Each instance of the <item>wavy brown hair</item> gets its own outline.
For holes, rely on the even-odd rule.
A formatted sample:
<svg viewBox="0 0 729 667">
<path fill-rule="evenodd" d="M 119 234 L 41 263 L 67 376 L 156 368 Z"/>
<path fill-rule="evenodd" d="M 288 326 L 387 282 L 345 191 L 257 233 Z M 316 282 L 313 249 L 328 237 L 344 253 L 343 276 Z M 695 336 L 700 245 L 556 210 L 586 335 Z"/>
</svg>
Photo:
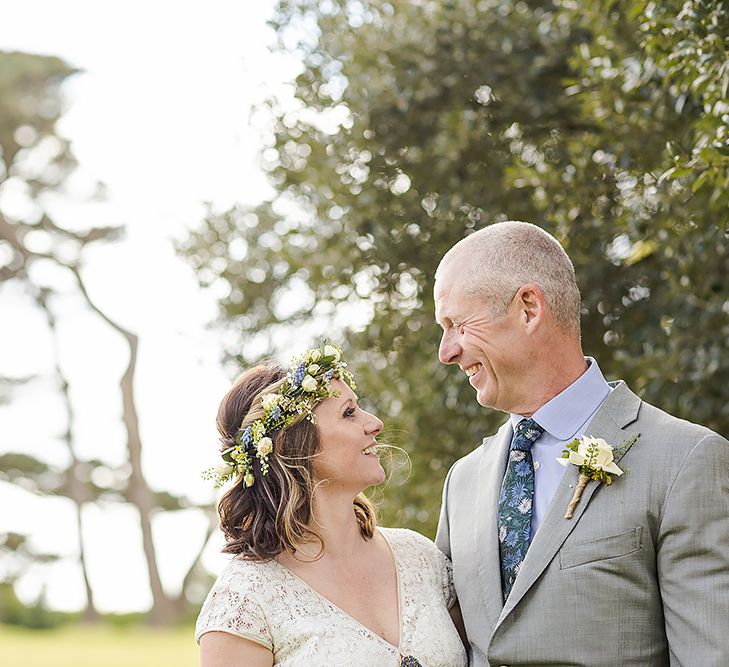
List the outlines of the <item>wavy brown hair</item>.
<svg viewBox="0 0 729 667">
<path fill-rule="evenodd" d="M 258 458 L 253 457 L 254 486 L 246 487 L 241 475 L 237 476 L 233 485 L 220 500 L 218 507 L 220 522 L 226 541 L 223 552 L 243 555 L 247 559 L 261 561 L 270 560 L 285 550 L 294 554 L 298 547 L 308 542 L 319 541 L 321 554 L 324 548 L 323 537 L 316 531 L 313 510 L 313 495 L 316 483 L 313 472 L 313 460 L 320 447 L 318 427 L 302 417 L 299 421 L 270 435 L 273 442 L 273 453 L 268 457 L 269 471 L 263 476 Z M 286 371 L 278 365 L 260 365 L 249 370 L 239 377 L 223 399 L 218 410 L 217 427 L 221 437 L 221 451 L 235 444 L 237 432 L 263 415 L 262 399 L 266 394 L 275 393 L 286 377 Z M 374 534 L 376 513 L 373 503 L 360 493 L 353 501 L 353 510 L 363 538 L 370 539 Z"/>
</svg>

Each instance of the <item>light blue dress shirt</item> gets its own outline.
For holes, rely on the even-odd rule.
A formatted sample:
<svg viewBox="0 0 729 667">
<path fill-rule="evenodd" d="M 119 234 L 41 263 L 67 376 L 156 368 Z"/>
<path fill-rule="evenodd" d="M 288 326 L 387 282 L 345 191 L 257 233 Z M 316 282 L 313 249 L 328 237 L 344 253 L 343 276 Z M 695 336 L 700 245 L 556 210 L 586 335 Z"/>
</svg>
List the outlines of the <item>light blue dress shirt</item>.
<svg viewBox="0 0 729 667">
<path fill-rule="evenodd" d="M 587 357 L 588 368 L 576 381 L 536 411 L 531 418 L 544 428 L 544 432 L 531 448 L 535 470 L 535 491 L 532 510 L 531 533 L 533 537 L 541 522 L 556 490 L 565 473 L 565 468 L 555 460 L 561 456 L 566 444 L 583 435 L 595 435 L 582 432 L 589 424 L 595 414 L 612 390 L 604 378 L 597 363 L 593 358 Z M 510 414 L 512 430 L 526 417 L 516 414 Z"/>
</svg>

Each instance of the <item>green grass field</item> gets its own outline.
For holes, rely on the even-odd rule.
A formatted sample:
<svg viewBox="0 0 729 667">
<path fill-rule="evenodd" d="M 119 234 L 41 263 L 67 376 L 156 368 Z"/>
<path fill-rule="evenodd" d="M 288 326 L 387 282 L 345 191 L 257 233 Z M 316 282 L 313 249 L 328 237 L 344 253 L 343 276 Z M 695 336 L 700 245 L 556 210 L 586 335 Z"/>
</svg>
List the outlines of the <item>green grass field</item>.
<svg viewBox="0 0 729 667">
<path fill-rule="evenodd" d="M 4 667 L 193 667 L 199 666 L 198 649 L 194 641 L 192 626 L 172 629 L 95 627 L 73 626 L 50 630 L 30 630 L 0 625 L 0 663 Z"/>
</svg>

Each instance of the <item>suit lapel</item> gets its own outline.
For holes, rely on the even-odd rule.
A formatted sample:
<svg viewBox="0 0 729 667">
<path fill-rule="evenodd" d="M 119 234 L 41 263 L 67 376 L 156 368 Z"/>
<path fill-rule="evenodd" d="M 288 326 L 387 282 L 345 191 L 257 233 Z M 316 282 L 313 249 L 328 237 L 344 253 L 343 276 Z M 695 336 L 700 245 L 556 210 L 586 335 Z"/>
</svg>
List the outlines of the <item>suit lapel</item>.
<svg viewBox="0 0 729 667">
<path fill-rule="evenodd" d="M 511 427 L 509 421 L 499 429 L 496 435 L 484 441 L 483 455 L 478 474 L 478 488 L 473 516 L 474 535 L 478 557 L 478 569 L 484 604 L 491 627 L 495 627 L 503 607 L 498 536 L 498 502 L 511 436 Z"/>
<path fill-rule="evenodd" d="M 603 484 L 591 480 L 587 485 L 571 519 L 565 519 L 564 515 L 578 482 L 579 472 L 577 466 L 569 465 L 556 491 L 543 520 L 533 539 L 521 569 L 499 618 L 500 623 L 521 600 L 551 561 L 566 539 L 584 514 L 593 496 Z M 625 427 L 636 420 L 641 400 L 621 381 L 615 387 L 586 429 L 583 434 L 605 439 L 609 444 L 618 445 L 631 435 L 624 431 Z M 627 448 L 616 458 L 617 462 L 627 451 Z"/>
</svg>

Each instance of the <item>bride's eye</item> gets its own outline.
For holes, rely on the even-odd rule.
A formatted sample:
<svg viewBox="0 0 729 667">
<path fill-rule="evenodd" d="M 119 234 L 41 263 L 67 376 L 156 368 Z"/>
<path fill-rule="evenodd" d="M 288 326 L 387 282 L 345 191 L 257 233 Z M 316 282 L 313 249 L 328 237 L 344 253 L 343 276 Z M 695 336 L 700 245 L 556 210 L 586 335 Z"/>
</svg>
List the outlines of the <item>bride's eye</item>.
<svg viewBox="0 0 729 667">
<path fill-rule="evenodd" d="M 344 412 L 344 417 L 351 417 L 353 416 L 355 412 L 355 408 L 351 407 L 349 408 L 347 408 Z"/>
</svg>

